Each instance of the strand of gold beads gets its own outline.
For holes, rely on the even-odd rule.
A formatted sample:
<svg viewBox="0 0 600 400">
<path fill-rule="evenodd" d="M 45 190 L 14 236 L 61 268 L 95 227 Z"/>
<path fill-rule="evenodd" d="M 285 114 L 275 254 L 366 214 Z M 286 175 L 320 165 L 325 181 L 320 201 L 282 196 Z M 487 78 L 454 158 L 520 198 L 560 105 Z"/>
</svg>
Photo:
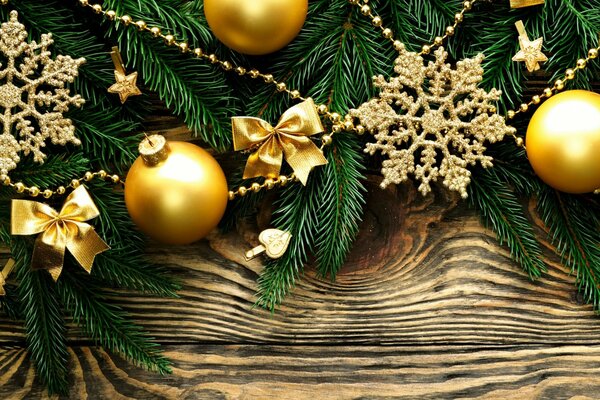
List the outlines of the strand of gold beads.
<svg viewBox="0 0 600 400">
<path fill-rule="evenodd" d="M 515 110 L 511 110 L 507 111 L 507 119 L 514 119 L 518 114 L 528 112 L 532 106 L 541 104 L 540 103 L 545 99 L 549 98 L 554 95 L 565 89 L 566 82 L 575 78 L 577 72 L 586 68 L 590 61 L 597 58 L 600 53 L 600 43 L 599 46 L 588 50 L 587 57 L 578 59 L 575 67 L 566 70 L 563 77 L 555 80 L 551 87 L 548 87 L 543 90 L 542 94 L 532 96 L 529 102 L 523 103 Z M 523 137 L 517 137 L 516 142 L 517 146 L 525 148 Z"/>
<path fill-rule="evenodd" d="M 563 77 L 555 80 L 552 87 L 548 87 L 543 90 L 542 94 L 532 96 L 529 102 L 523 103 L 515 110 L 511 110 L 507 111 L 506 118 L 510 120 L 514 119 L 518 114 L 526 112 L 530 110 L 531 106 L 540 104 L 544 100 L 565 89 L 565 85 L 566 81 L 573 80 L 577 72 L 586 68 L 590 60 L 596 59 L 600 53 L 600 43 L 598 47 L 591 48 L 588 52 L 587 57 L 578 59 L 575 67 L 567 69 Z M 431 45 L 427 44 L 423 46 L 420 55 L 430 54 L 433 49 L 442 45 L 444 41 L 454 34 L 459 24 L 463 22 L 465 13 L 471 10 L 473 5 L 479 0 L 467 0 L 463 2 L 463 8 L 460 13 L 455 14 L 454 24 L 446 28 L 444 36 L 437 36 Z M 350 3 L 359 7 L 362 14 L 370 18 L 373 25 L 381 30 L 383 37 L 391 41 L 395 50 L 402 49 L 403 43 L 395 39 L 392 30 L 383 26 L 382 20 L 379 16 L 375 15 L 368 4 L 368 0 L 349 0 Z M 524 139 L 516 134 L 512 135 L 517 146 L 525 149 Z"/>
<path fill-rule="evenodd" d="M 241 76 L 247 76 L 253 79 L 261 79 L 267 84 L 274 85 L 278 92 L 286 93 L 293 99 L 304 101 L 308 99 L 302 96 L 298 90 L 288 88 L 285 82 L 277 81 L 272 74 L 264 74 L 254 68 L 250 69 L 240 66 L 235 66 L 229 61 L 220 60 L 215 53 L 207 53 L 199 47 L 191 47 L 188 42 L 177 40 L 174 35 L 162 32 L 161 28 L 154 26 L 150 26 L 143 20 L 134 21 L 129 15 L 118 16 L 114 10 L 104 10 L 100 4 L 92 4 L 87 0 L 79 0 L 80 5 L 90 8 L 97 14 L 102 15 L 108 20 L 119 22 L 128 27 L 136 27 L 139 31 L 148 33 L 154 37 L 163 41 L 165 45 L 178 48 L 183 54 L 189 54 L 219 67 L 225 71 L 233 72 Z M 355 126 L 353 120 L 349 115 L 344 118 L 338 113 L 331 112 L 325 104 L 317 105 L 318 113 L 330 121 L 332 125 L 331 132 L 322 136 L 321 150 L 332 143 L 332 136 L 343 131 L 354 131 L 361 135 L 365 132 L 365 128 L 361 126 Z M 293 174 L 272 179 L 268 178 L 262 183 L 255 182 L 249 187 L 242 186 L 229 192 L 229 199 L 232 200 L 238 197 L 243 197 L 249 193 L 272 189 L 276 187 L 285 186 L 291 182 L 297 182 L 297 177 Z"/>
<path fill-rule="evenodd" d="M 110 174 L 103 170 L 96 171 L 98 172 L 89 171 L 84 174 L 84 176 L 76 179 L 72 179 L 69 184 L 52 189 L 41 189 L 36 186 L 28 186 L 20 181 L 14 183 L 9 176 L 5 174 L 0 175 L 0 181 L 3 186 L 10 187 L 20 194 L 25 194 L 33 198 L 41 196 L 46 199 L 49 199 L 57 195 L 64 195 L 68 189 L 75 189 L 85 182 L 90 182 L 96 179 L 113 183 L 114 184 L 119 184 L 123 182 L 120 176 L 115 174 Z M 9 0 L 0 0 L 0 5 L 9 5 Z"/>
<path fill-rule="evenodd" d="M 473 6 L 478 0 L 465 0 L 461 11 L 455 14 L 453 25 L 447 25 L 444 36 L 436 36 L 431 44 L 424 44 L 419 54 L 421 56 L 430 54 L 435 48 L 442 46 L 447 39 L 455 34 L 457 27 L 464 21 L 464 17 L 467 12 L 471 10 Z M 372 24 L 380 29 L 383 37 L 391 41 L 395 50 L 399 51 L 403 48 L 404 44 L 395 38 L 392 30 L 384 26 L 381 17 L 374 14 L 371 8 L 368 4 L 368 0 L 349 0 L 350 3 L 359 7 L 362 14 L 371 19 Z M 522 145 L 522 139 L 515 134 L 512 135 L 518 145 Z M 496 112 L 495 107 L 490 111 Z"/>
<path fill-rule="evenodd" d="M 31 197 L 43 196 L 46 200 L 56 195 L 64 195 L 68 189 L 75 189 L 85 182 L 90 182 L 97 179 L 109 182 L 116 184 L 123 183 L 121 178 L 115 174 L 110 174 L 103 170 L 100 170 L 96 172 L 89 171 L 85 173 L 83 177 L 77 179 L 73 179 L 68 185 L 60 186 L 55 189 L 41 189 L 36 186 L 28 186 L 21 182 L 13 183 L 10 177 L 6 175 L 1 175 L 0 180 L 3 186 L 12 187 L 18 194 L 25 194 Z"/>
<path fill-rule="evenodd" d="M 178 47 L 182 53 L 191 53 L 197 57 L 208 61 L 219 66 L 226 71 L 233 71 L 241 76 L 248 76 L 253 79 L 263 79 L 266 84 L 274 84 L 278 92 L 285 92 L 295 99 L 303 101 L 308 99 L 301 96 L 300 91 L 288 89 L 286 83 L 277 81 L 271 74 L 264 74 L 255 69 L 247 69 L 241 66 L 235 67 L 228 61 L 219 60 L 215 54 L 207 54 L 200 48 L 191 48 L 187 42 L 178 42 L 172 34 L 163 34 L 159 27 L 150 27 L 143 21 L 134 21 L 131 17 L 126 15 L 118 17 L 113 10 L 103 11 L 101 4 L 90 4 L 88 0 L 79 0 L 80 5 L 92 8 L 96 14 L 101 14 L 111 21 L 120 21 L 126 26 L 135 26 L 141 31 L 147 31 L 155 37 L 163 39 L 165 45 Z M 73 179 L 68 185 L 60 186 L 55 189 L 41 189 L 36 186 L 28 186 L 21 182 L 14 183 L 8 175 L 0 175 L 0 181 L 5 186 L 11 187 L 18 193 L 23 193 L 33 197 L 41 196 L 48 199 L 56 195 L 64 195 L 68 189 L 74 189 L 80 186 L 82 182 L 89 182 L 95 179 L 109 181 L 115 184 L 124 183 L 121 177 L 115 174 L 110 174 L 103 170 L 95 172 L 87 171 L 82 178 Z M 354 130 L 362 134 L 366 130 L 361 126 L 355 127 L 351 118 L 346 118 L 343 122 L 340 114 L 330 111 L 326 105 L 322 104 L 317 106 L 318 113 L 324 116 L 332 122 L 332 134 L 322 136 L 321 150 L 332 143 L 332 135 L 345 130 Z M 229 192 L 229 199 L 233 200 L 237 197 L 243 197 L 252 192 L 258 192 L 264 189 L 270 190 L 276 187 L 283 187 L 292 182 L 298 182 L 297 177 L 293 173 L 289 175 L 282 175 L 275 178 L 267 178 L 261 183 L 255 182 L 248 187 L 242 186 Z M 0 0 L 0 5 L 8 5 L 10 0 Z"/>
<path fill-rule="evenodd" d="M 371 19 L 371 23 L 376 27 L 380 29 L 383 37 L 386 39 L 390 40 L 395 50 L 399 51 L 403 48 L 403 43 L 395 38 L 393 32 L 390 28 L 386 28 L 383 24 L 383 19 L 379 16 L 374 14 L 368 3 L 369 0 L 349 0 L 350 4 L 354 5 L 360 8 L 360 13 Z M 423 45 L 421 50 L 420 55 L 430 54 L 436 47 L 442 46 L 447 39 L 455 34 L 456 29 L 464 20 L 464 16 L 478 0 L 467 0 L 463 2 L 463 9 L 454 16 L 454 24 L 446 27 L 444 35 L 435 37 L 433 43 Z"/>
</svg>

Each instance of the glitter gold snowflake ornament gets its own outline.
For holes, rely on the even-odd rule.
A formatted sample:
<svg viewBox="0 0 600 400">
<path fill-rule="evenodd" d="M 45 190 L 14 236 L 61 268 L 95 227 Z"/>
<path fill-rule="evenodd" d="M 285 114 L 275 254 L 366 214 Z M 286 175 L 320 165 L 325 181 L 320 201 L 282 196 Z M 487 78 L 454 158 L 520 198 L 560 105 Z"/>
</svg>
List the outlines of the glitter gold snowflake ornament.
<svg viewBox="0 0 600 400">
<path fill-rule="evenodd" d="M 483 75 L 481 64 L 484 58 L 481 54 L 474 58 L 459 61 L 453 70 L 446 60 L 449 54 L 441 47 L 434 53 L 436 59 L 425 65 L 421 56 L 402 47 L 395 62 L 396 76 L 387 80 L 382 76 L 374 77 L 374 85 L 380 89 L 380 95 L 349 112 L 375 136 L 376 142 L 367 144 L 365 151 L 372 155 L 379 151 L 388 158 L 382 164 L 383 181 L 381 187 L 406 181 L 411 173 L 420 183 L 419 190 L 424 196 L 431 191 L 430 183 L 442 176 L 444 185 L 466 197 L 471 174 L 467 167 L 478 162 L 484 167 L 492 166 L 492 158 L 485 155 L 485 142 L 493 143 L 502 140 L 505 135 L 515 133 L 515 129 L 506 125 L 505 119 L 496 113 L 494 102 L 500 98 L 501 92 L 495 89 L 488 92 L 478 87 Z"/>
<path fill-rule="evenodd" d="M 10 21 L 1 25 L 0 30 L 0 119 L 3 131 L 0 135 L 0 175 L 6 175 L 15 168 L 20 160 L 19 153 L 26 155 L 31 153 L 35 162 L 43 163 L 46 156 L 41 150 L 46 144 L 47 138 L 55 145 L 65 145 L 70 142 L 79 146 L 80 142 L 75 136 L 75 128 L 70 120 L 62 116 L 72 106 L 79 107 L 85 102 L 79 95 L 71 96 L 66 84 L 72 82 L 78 75 L 78 69 L 86 60 L 82 58 L 78 59 L 60 55 L 53 59 L 48 49 L 53 43 L 52 34 L 43 34 L 39 43 L 34 41 L 26 42 L 28 35 L 23 25 L 18 22 L 18 13 L 13 10 L 10 14 Z"/>
</svg>

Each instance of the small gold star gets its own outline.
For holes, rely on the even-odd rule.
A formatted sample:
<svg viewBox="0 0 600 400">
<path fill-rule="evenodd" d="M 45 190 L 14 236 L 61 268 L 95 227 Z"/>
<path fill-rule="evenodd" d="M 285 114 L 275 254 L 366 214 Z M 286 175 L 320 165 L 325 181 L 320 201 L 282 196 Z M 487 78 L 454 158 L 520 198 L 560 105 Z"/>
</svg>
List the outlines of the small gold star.
<svg viewBox="0 0 600 400">
<path fill-rule="evenodd" d="M 111 86 L 108 90 L 109 93 L 119 94 L 120 100 L 124 104 L 130 96 L 135 96 L 143 94 L 136 85 L 138 74 L 137 72 L 133 72 L 132 74 L 126 75 L 125 74 L 115 70 L 115 78 L 117 82 Z"/>
<path fill-rule="evenodd" d="M 539 63 L 547 61 L 548 59 L 546 55 L 542 53 L 543 42 L 543 38 L 540 38 L 530 41 L 525 31 L 522 21 L 517 21 L 517 28 L 519 31 L 519 42 L 521 50 L 511 59 L 514 61 L 525 62 L 527 70 L 531 73 L 540 69 Z"/>
</svg>

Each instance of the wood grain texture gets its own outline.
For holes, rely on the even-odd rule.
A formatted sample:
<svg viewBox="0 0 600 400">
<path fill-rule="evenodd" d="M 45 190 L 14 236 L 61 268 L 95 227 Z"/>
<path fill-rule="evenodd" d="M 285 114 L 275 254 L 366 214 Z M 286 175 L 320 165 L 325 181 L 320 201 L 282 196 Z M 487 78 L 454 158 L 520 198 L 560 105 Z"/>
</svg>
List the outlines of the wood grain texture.
<svg viewBox="0 0 600 400">
<path fill-rule="evenodd" d="M 185 247 L 163 247 L 154 245 L 148 250 L 153 260 L 167 265 L 184 285 L 180 299 L 147 298 L 131 293 L 114 293 L 114 301 L 126 308 L 158 340 L 165 343 L 198 342 L 224 343 L 323 344 L 596 344 L 600 335 L 600 321 L 590 307 L 579 303 L 572 276 L 553 258 L 549 256 L 549 271 L 542 279 L 533 283 L 509 257 L 507 250 L 498 245 L 492 233 L 482 227 L 475 213 L 447 198 L 421 198 L 408 186 L 382 191 L 376 188 L 377 183 L 373 177 L 367 214 L 354 250 L 336 282 L 319 280 L 310 266 L 281 308 L 274 314 L 254 307 L 256 280 L 262 268 L 261 259 L 245 262 L 242 254 L 255 244 L 258 229 L 251 220 L 238 231 L 212 235 L 209 240 Z M 4 319 L 0 321 L 0 341 L 8 344 L 24 340 L 22 332 L 12 321 Z M 81 340 L 74 329 L 72 339 Z"/>
<path fill-rule="evenodd" d="M 133 368 L 119 358 L 94 348 L 78 347 L 70 349 L 73 386 L 68 398 L 119 399 L 287 399 L 301 400 L 335 399 L 594 399 L 600 391 L 600 347 L 581 346 L 545 347 L 497 346 L 489 349 L 464 346 L 422 346 L 408 347 L 386 346 L 323 346 L 181 345 L 167 347 L 167 354 L 176 361 L 173 374 L 162 377 Z M 33 375 L 33 367 L 26 353 L 19 349 L 0 349 L 0 397 L 15 399 L 40 399 L 46 397 Z"/>
<path fill-rule="evenodd" d="M 476 214 L 457 199 L 440 191 L 424 199 L 408 184 L 382 191 L 378 187 L 379 178 L 370 176 L 366 214 L 354 249 L 336 282 L 319 280 L 310 265 L 292 293 L 275 314 L 254 307 L 256 280 L 262 269 L 261 259 L 245 262 L 243 252 L 256 244 L 257 234 L 268 220 L 268 202 L 260 210 L 259 217 L 243 222 L 237 231 L 213 234 L 206 240 L 186 247 L 166 247 L 150 243 L 147 254 L 156 262 L 166 264 L 184 285 L 179 299 L 153 298 L 116 290 L 110 299 L 122 306 L 162 344 L 176 364 L 173 376 L 162 377 L 146 373 L 90 345 L 74 326 L 70 333 L 73 390 L 69 398 L 114 399 L 257 399 L 498 398 L 595 398 L 600 392 L 600 320 L 589 306 L 582 304 L 574 286 L 574 279 L 547 247 L 548 274 L 535 283 L 512 262 L 506 249 L 498 245 L 492 232 L 482 227 Z M 24 348 L 25 338 L 21 325 L 0 317 L 0 398 L 45 398 Z M 172 120 L 159 115 L 153 126 L 173 139 L 187 140 L 190 134 Z M 543 238 L 543 228 L 533 212 L 533 204 L 524 204 Z M 231 159 L 221 159 L 226 166 Z"/>
</svg>

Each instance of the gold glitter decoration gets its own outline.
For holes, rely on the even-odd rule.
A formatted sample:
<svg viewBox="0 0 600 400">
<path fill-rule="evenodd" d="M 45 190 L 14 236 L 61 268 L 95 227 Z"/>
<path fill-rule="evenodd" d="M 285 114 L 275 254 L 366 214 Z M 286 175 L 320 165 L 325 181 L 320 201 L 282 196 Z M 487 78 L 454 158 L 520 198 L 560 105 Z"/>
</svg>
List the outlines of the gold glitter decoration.
<svg viewBox="0 0 600 400">
<path fill-rule="evenodd" d="M 529 39 L 522 21 L 517 21 L 516 25 L 519 32 L 519 40 L 520 50 L 512 59 L 513 61 L 520 62 L 525 62 L 527 70 L 531 73 L 540 69 L 539 63 L 548 61 L 547 56 L 542 52 L 543 44 L 543 38 L 541 37 L 532 41 Z"/>
<path fill-rule="evenodd" d="M 115 75 L 116 83 L 111 86 L 108 90 L 109 93 L 118 94 L 120 98 L 122 104 L 124 104 L 130 96 L 135 96 L 143 94 L 137 86 L 138 72 L 133 72 L 132 74 L 126 75 L 118 71 L 115 71 Z"/>
<path fill-rule="evenodd" d="M 374 77 L 374 86 L 381 89 L 379 96 L 350 111 L 350 115 L 359 119 L 361 124 L 375 136 L 376 142 L 367 144 L 365 152 L 372 155 L 379 151 L 388 158 L 382 162 L 383 188 L 406 181 L 410 173 L 421 182 L 419 190 L 424 196 L 431 191 L 430 183 L 441 176 L 445 186 L 466 198 L 471 174 L 467 167 L 478 162 L 484 167 L 492 166 L 492 158 L 485 155 L 485 142 L 496 142 L 502 140 L 506 134 L 514 134 L 517 130 L 506 125 L 505 118 L 497 114 L 493 103 L 500 98 L 501 92 L 493 88 L 489 93 L 478 87 L 483 75 L 481 64 L 484 58 L 483 54 L 457 62 L 455 70 L 445 62 L 449 54 L 441 47 L 434 52 L 435 60 L 426 64 L 419 54 L 407 51 L 402 45 L 394 69 L 397 75 L 387 80 L 382 76 Z"/>
<path fill-rule="evenodd" d="M 25 155 L 32 154 L 35 162 L 43 163 L 46 156 L 40 149 L 46 145 L 45 140 L 49 139 L 55 145 L 65 145 L 70 142 L 79 146 L 80 142 L 75 136 L 75 129 L 71 121 L 63 116 L 71 105 L 79 107 L 85 102 L 79 95 L 71 96 L 69 89 L 65 88 L 66 83 L 72 82 L 78 75 L 78 69 L 86 60 L 82 58 L 75 60 L 68 56 L 58 56 L 53 60 L 48 49 L 54 42 L 51 34 L 42 34 L 40 43 L 26 41 L 28 34 L 23 25 L 18 22 L 18 13 L 13 10 L 10 14 L 10 21 L 0 26 L 0 53 L 4 56 L 0 61 L 0 120 L 4 128 L 0 136 L 0 175 L 7 175 L 9 171 L 15 169 L 20 160 L 19 151 Z M 13 136 L 13 127 L 19 137 Z"/>
</svg>

